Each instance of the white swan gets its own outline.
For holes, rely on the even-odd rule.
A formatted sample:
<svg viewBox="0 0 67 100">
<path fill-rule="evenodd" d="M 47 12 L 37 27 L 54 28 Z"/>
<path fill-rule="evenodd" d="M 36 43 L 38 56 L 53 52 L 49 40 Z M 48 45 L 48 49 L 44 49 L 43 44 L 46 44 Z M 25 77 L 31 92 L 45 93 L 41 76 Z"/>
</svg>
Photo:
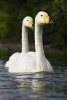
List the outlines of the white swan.
<svg viewBox="0 0 67 100">
<path fill-rule="evenodd" d="M 29 48 L 28 39 L 28 27 L 32 28 L 33 26 L 33 21 L 32 17 L 28 16 L 24 18 L 22 22 L 22 52 L 25 53 L 29 52 Z M 18 52 L 14 53 L 14 54 L 10 56 L 9 60 L 6 62 L 5 67 L 10 67 L 10 66 L 19 55 L 21 53 Z"/>
<path fill-rule="evenodd" d="M 9 68 L 9 72 L 16 72 L 14 73 L 19 72 L 38 72 L 42 71 L 53 72 L 53 69 L 50 63 L 45 57 L 43 48 L 42 37 L 43 26 L 44 24 L 48 24 L 50 20 L 50 19 L 47 13 L 42 11 L 38 13 L 35 18 L 35 45 L 36 55 L 34 52 L 33 56 L 29 55 L 29 53 L 23 54 L 22 52 L 15 60 L 13 64 L 12 62 L 12 64 Z"/>
</svg>

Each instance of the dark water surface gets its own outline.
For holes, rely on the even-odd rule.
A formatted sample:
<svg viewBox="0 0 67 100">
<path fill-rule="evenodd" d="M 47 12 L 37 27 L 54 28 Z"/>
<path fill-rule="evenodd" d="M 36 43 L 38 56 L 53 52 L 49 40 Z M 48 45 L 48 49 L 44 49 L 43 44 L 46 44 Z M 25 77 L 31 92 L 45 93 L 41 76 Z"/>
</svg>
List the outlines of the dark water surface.
<svg viewBox="0 0 67 100">
<path fill-rule="evenodd" d="M 54 70 L 56 71 L 53 73 L 45 73 L 45 72 L 30 74 L 32 73 L 25 74 L 24 72 L 23 74 L 21 73 L 13 74 L 8 72 L 8 69 L 4 67 L 5 62 L 1 60 L 0 61 L 0 100 L 67 100 L 67 70 L 63 69 L 65 70 L 61 70 L 60 68 Z"/>
</svg>

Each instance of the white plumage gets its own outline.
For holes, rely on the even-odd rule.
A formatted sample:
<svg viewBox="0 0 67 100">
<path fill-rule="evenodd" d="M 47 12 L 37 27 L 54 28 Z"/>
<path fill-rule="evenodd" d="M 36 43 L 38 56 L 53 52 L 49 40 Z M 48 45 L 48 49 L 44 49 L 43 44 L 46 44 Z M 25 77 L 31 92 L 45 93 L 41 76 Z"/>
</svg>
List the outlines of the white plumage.
<svg viewBox="0 0 67 100">
<path fill-rule="evenodd" d="M 29 48 L 28 37 L 28 27 L 32 28 L 33 26 L 33 21 L 32 17 L 28 16 L 24 18 L 22 24 L 22 52 L 25 53 L 29 52 Z M 10 67 L 15 60 L 20 54 L 21 53 L 18 52 L 14 53 L 14 54 L 10 56 L 9 60 L 6 62 L 5 67 Z"/>
<path fill-rule="evenodd" d="M 21 72 L 38 72 L 42 71 L 53 72 L 53 69 L 50 63 L 46 58 L 44 52 L 42 40 L 42 36 L 43 26 L 44 24 L 48 24 L 50 20 L 50 19 L 47 13 L 42 11 L 38 13 L 35 18 L 35 46 L 36 54 L 35 52 L 21 53 L 19 55 L 10 66 L 9 68 L 9 72 L 16 72 L 14 73 Z"/>
</svg>

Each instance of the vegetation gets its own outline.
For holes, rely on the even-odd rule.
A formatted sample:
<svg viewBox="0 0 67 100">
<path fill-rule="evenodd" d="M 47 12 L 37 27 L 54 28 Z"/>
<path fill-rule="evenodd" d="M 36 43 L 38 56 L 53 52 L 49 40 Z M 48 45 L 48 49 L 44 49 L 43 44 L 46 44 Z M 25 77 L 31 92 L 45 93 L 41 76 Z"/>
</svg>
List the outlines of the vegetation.
<svg viewBox="0 0 67 100">
<path fill-rule="evenodd" d="M 44 39 L 43 37 L 44 43 L 45 43 L 61 44 L 62 45 L 67 44 L 67 25 L 66 27 L 67 23 L 67 0 L 41 0 L 43 1 L 39 0 L 0 0 L 0 40 L 3 39 L 16 38 L 20 40 L 21 36 L 21 31 L 22 21 L 25 16 L 29 15 L 33 17 L 34 19 L 35 17 L 35 16 L 37 13 L 38 12 L 42 10 L 48 12 L 48 14 L 49 14 L 51 18 L 55 23 L 54 25 L 48 25 L 44 26 Z M 29 34 L 30 41 L 32 42 L 33 34 Z M 29 32 L 32 33 L 32 31 Z"/>
<path fill-rule="evenodd" d="M 55 69 L 61 68 L 64 69 L 62 68 L 67 68 L 67 55 L 66 57 L 67 53 L 66 50 L 60 50 L 51 48 L 49 49 L 50 48 L 45 48 L 45 53 L 47 60 L 48 58 L 51 63 L 53 67 L 54 66 Z M 17 52 L 21 52 L 21 50 L 19 46 L 18 49 L 15 45 L 15 48 L 10 47 L 12 48 L 8 47 L 11 49 L 4 48 L 0 48 L 0 59 L 5 61 L 6 62 L 13 53 Z"/>
</svg>

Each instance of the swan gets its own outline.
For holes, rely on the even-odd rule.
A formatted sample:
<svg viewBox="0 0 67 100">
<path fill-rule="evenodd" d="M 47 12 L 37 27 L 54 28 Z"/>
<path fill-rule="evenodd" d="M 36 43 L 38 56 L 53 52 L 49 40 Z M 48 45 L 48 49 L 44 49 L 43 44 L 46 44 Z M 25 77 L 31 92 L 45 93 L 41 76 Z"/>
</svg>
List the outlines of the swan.
<svg viewBox="0 0 67 100">
<path fill-rule="evenodd" d="M 33 21 L 32 17 L 28 16 L 24 18 L 22 22 L 22 52 L 25 53 L 29 52 L 29 47 L 28 38 L 28 27 L 32 29 L 33 27 Z M 5 67 L 10 67 L 10 66 L 19 55 L 21 53 L 18 52 L 14 53 L 14 54 L 10 56 L 9 60 L 6 62 Z M 31 53 L 29 53 L 29 54 L 30 54 Z"/>
<path fill-rule="evenodd" d="M 15 60 L 9 68 L 9 72 L 13 73 L 13 72 L 17 73 L 18 72 L 41 72 L 42 71 L 53 72 L 53 69 L 50 63 L 46 58 L 44 52 L 42 40 L 42 37 L 43 25 L 46 24 L 50 23 L 50 18 L 46 12 L 42 11 L 41 11 L 36 15 L 35 20 L 35 33 L 34 31 L 35 35 L 35 49 L 36 53 L 34 52 L 33 56 L 29 55 L 29 53 L 24 54 L 26 53 L 23 54 L 22 51 L 20 54 Z"/>
</svg>

